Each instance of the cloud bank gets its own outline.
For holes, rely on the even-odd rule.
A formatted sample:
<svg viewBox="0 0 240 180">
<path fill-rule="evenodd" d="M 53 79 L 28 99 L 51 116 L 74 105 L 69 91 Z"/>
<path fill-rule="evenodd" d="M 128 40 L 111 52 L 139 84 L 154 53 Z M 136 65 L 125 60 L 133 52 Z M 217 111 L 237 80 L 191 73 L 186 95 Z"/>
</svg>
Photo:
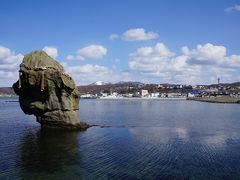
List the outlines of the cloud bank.
<svg viewBox="0 0 240 180">
<path fill-rule="evenodd" d="M 217 45 L 210 43 L 196 45 L 195 47 L 191 48 L 187 46 L 180 47 L 180 51 L 176 53 L 163 43 L 159 42 L 152 46 L 140 47 L 128 54 L 128 62 L 120 61 L 123 63 L 127 63 L 127 68 L 121 70 L 122 64 L 113 61 L 106 65 L 91 64 L 90 59 L 101 59 L 106 55 L 107 49 L 100 45 L 92 45 L 84 47 L 78 50 L 75 55 L 71 55 L 66 61 L 64 60 L 60 61 L 67 73 L 69 73 L 76 81 L 77 85 L 89 84 L 99 80 L 107 82 L 130 81 L 139 81 L 149 83 L 170 83 L 193 84 L 205 84 L 216 83 L 219 76 L 223 81 L 228 82 L 240 81 L 239 75 L 240 69 L 240 54 L 234 54 L 228 55 L 226 46 L 221 45 Z M 0 86 L 11 86 L 18 78 L 18 68 L 23 58 L 22 53 L 16 53 L 8 48 L 0 45 Z M 58 54 L 58 51 L 56 47 L 46 46 L 43 49 L 50 55 L 55 58 Z M 83 61 L 67 61 L 72 59 L 77 59 Z"/>
<path fill-rule="evenodd" d="M 157 43 L 154 47 L 145 47 L 139 48 L 134 52 L 129 54 L 129 60 L 128 64 L 130 69 L 139 73 L 142 77 L 147 78 L 158 79 L 159 82 L 186 83 L 204 83 L 208 82 L 212 83 L 216 81 L 217 77 L 224 77 L 225 80 L 231 81 L 238 80 L 237 76 L 240 66 L 240 55 L 234 55 L 228 56 L 226 55 L 227 51 L 226 47 L 222 46 L 214 45 L 210 43 L 207 43 L 203 45 L 197 45 L 197 47 L 193 49 L 189 49 L 187 46 L 181 47 L 181 52 L 178 56 L 168 48 L 165 44 L 161 43 Z"/>
<path fill-rule="evenodd" d="M 0 77 L 1 81 L 0 85 L 5 87 L 8 86 L 9 86 L 9 82 L 15 80 L 13 79 L 17 79 L 18 74 L 18 70 L 17 69 L 23 58 L 23 55 L 21 54 L 16 54 L 8 48 L 3 46 L 0 46 Z"/>
<path fill-rule="evenodd" d="M 133 80 L 131 76 L 128 72 L 123 72 L 114 70 L 114 69 L 103 66 L 97 65 L 87 64 L 83 65 L 71 66 L 66 63 L 61 64 L 63 65 L 67 73 L 69 73 L 77 83 L 79 85 L 89 84 L 97 81 L 102 80 L 105 82 L 117 82 L 122 80 L 131 81 Z"/>
</svg>

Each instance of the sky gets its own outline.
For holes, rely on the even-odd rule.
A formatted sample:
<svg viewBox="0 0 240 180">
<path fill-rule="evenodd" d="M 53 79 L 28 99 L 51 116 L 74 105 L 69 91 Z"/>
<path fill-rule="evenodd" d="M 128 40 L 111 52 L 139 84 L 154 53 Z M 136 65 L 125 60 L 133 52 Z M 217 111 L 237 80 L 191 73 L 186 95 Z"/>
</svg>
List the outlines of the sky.
<svg viewBox="0 0 240 180">
<path fill-rule="evenodd" d="M 24 55 L 34 50 L 43 50 L 65 67 L 66 72 L 70 74 L 78 85 L 84 85 L 99 81 L 115 83 L 121 81 L 138 81 L 146 83 L 209 84 L 216 83 L 219 77 L 223 83 L 240 81 L 240 0 L 203 0 L 199 1 L 193 0 L 124 0 L 120 1 L 108 0 L 101 1 L 97 0 L 80 1 L 76 0 L 43 0 L 39 1 L 23 0 L 0 0 L 0 87 L 11 86 L 18 78 L 18 69 Z"/>
</svg>

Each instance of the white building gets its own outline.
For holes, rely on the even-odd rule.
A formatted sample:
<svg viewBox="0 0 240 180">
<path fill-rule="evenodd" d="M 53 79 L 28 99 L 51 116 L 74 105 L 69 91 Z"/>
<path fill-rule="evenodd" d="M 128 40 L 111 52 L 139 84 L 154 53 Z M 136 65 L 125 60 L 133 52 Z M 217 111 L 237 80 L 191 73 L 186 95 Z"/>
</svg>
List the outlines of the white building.
<svg viewBox="0 0 240 180">
<path fill-rule="evenodd" d="M 155 93 L 151 93 L 149 94 L 151 98 L 152 97 L 159 97 L 160 92 L 159 94 L 159 92 Z"/>
<path fill-rule="evenodd" d="M 148 90 L 141 90 L 141 93 L 140 93 L 142 97 L 146 97 L 149 93 L 148 94 Z"/>
<path fill-rule="evenodd" d="M 84 94 L 79 97 L 81 98 L 91 98 L 95 96 L 91 94 L 90 94 Z"/>
</svg>

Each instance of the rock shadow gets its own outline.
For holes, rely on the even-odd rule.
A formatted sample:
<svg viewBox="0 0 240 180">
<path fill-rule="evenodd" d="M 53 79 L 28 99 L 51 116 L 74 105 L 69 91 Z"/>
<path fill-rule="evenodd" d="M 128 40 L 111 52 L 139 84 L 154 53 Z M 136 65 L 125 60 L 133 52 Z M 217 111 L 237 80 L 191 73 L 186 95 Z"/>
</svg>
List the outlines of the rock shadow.
<svg viewBox="0 0 240 180">
<path fill-rule="evenodd" d="M 32 132 L 30 131 L 23 135 L 21 142 L 19 146 L 19 156 L 16 164 L 20 165 L 23 175 L 23 176 L 29 173 L 38 173 L 49 174 L 57 172 L 62 171 L 66 166 L 77 165 L 81 163 L 81 159 L 79 153 L 79 145 L 77 139 L 79 132 L 73 131 L 71 132 L 59 131 L 39 130 L 36 132 Z"/>
</svg>

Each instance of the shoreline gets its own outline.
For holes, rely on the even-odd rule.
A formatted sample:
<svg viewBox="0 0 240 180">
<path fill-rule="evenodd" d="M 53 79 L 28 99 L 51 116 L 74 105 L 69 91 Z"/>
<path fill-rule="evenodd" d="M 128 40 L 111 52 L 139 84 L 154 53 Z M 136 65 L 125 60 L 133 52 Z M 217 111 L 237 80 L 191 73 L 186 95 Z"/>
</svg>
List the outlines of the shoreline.
<svg viewBox="0 0 240 180">
<path fill-rule="evenodd" d="M 196 101 L 211 103 L 223 103 L 230 104 L 228 103 L 235 104 L 240 104 L 240 97 L 234 97 L 226 96 L 228 97 L 221 96 L 223 97 L 199 97 L 187 98 L 187 100 Z"/>
<path fill-rule="evenodd" d="M 187 97 L 101 97 L 99 98 L 80 98 L 80 100 L 85 99 L 103 100 L 187 100 Z M 0 98 L 18 98 L 17 94 L 16 96 L 0 96 Z"/>
<path fill-rule="evenodd" d="M 0 98 L 17 98 L 19 96 L 15 95 L 0 95 Z"/>
<path fill-rule="evenodd" d="M 185 97 L 174 97 L 176 98 L 170 97 L 165 98 L 159 97 L 109 97 L 91 98 L 80 98 L 80 100 L 86 99 L 103 100 L 151 100 L 168 101 L 186 101 L 184 100 L 193 101 L 197 101 L 211 103 L 217 103 L 234 104 L 240 104 L 240 97 L 235 97 L 225 96 L 227 97 L 222 96 L 222 97 Z M 12 99 L 19 97 L 17 96 L 0 96 L 0 98 L 14 98 Z"/>
<path fill-rule="evenodd" d="M 184 100 L 188 99 L 186 97 L 178 98 L 167 98 L 151 97 L 152 98 L 146 97 L 139 98 L 133 97 L 101 97 L 103 98 L 98 98 L 96 99 L 107 100 Z"/>
</svg>

